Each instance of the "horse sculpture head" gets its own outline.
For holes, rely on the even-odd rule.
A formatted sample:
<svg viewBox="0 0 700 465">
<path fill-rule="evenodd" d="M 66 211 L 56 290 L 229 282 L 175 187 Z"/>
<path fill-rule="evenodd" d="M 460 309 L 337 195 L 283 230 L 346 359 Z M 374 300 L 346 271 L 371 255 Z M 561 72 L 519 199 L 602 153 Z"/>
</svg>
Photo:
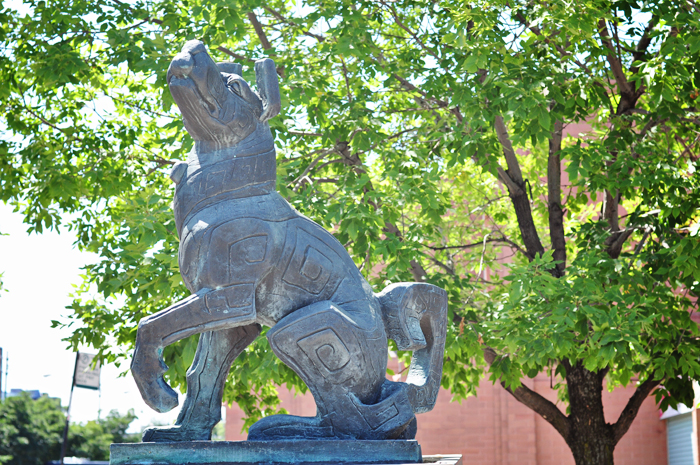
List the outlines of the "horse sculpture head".
<svg viewBox="0 0 700 465">
<path fill-rule="evenodd" d="M 235 146 L 252 134 L 262 125 L 267 126 L 267 121 L 279 113 L 281 104 L 276 68 L 273 61 L 269 59 L 258 60 L 255 65 L 257 92 L 253 91 L 245 80 L 241 77 L 242 66 L 234 63 L 215 63 L 208 53 L 202 41 L 194 40 L 186 43 L 181 51 L 173 60 L 168 70 L 167 79 L 172 95 L 182 114 L 185 128 L 196 142 L 196 151 L 201 154 Z"/>
</svg>

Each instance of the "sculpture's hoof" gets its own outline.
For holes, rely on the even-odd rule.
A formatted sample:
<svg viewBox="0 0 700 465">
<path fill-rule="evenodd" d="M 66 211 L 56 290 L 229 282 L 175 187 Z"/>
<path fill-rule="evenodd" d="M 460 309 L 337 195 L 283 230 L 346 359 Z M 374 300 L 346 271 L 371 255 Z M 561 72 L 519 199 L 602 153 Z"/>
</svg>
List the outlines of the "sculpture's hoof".
<svg viewBox="0 0 700 465">
<path fill-rule="evenodd" d="M 178 398 L 177 394 L 163 379 L 162 374 L 167 370 L 167 366 L 160 357 L 160 351 L 152 347 L 140 345 L 137 338 L 136 350 L 133 357 L 131 367 L 132 374 L 135 380 L 143 399 L 149 407 L 161 413 L 167 412 L 175 408 L 178 404 Z"/>
<path fill-rule="evenodd" d="M 248 436 L 248 440 L 255 441 L 300 439 L 341 439 L 334 435 L 333 427 L 329 425 L 323 425 L 320 419 L 316 417 L 303 417 L 279 414 L 263 418 L 251 426 Z"/>
<path fill-rule="evenodd" d="M 155 382 L 137 382 L 140 391 L 143 399 L 148 406 L 160 413 L 164 413 L 172 410 L 178 406 L 178 395 L 164 380 L 162 376 L 158 376 Z"/>
<path fill-rule="evenodd" d="M 167 427 L 153 427 L 145 429 L 142 436 L 142 442 L 180 442 L 202 440 L 206 441 L 211 440 L 211 428 L 184 428 L 178 425 Z"/>
</svg>

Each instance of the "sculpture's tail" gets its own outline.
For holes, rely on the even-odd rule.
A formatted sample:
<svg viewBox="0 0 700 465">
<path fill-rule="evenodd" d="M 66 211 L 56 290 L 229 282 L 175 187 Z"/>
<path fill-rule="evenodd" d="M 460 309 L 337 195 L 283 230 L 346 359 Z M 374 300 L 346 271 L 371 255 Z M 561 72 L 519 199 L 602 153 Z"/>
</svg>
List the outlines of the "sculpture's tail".
<svg viewBox="0 0 700 465">
<path fill-rule="evenodd" d="M 424 283 L 398 283 L 389 286 L 377 295 L 382 308 L 382 313 L 388 337 L 395 340 L 399 349 L 414 351 L 407 380 L 409 399 L 415 413 L 422 413 L 432 410 L 436 400 L 441 381 L 446 331 L 447 309 L 447 293 L 439 287 Z"/>
</svg>

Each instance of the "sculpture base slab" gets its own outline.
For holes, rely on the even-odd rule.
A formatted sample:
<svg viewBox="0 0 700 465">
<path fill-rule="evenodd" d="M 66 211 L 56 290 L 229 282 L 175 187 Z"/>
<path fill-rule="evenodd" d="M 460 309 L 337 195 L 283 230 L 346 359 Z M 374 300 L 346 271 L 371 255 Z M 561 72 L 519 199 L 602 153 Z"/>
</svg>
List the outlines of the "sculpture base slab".
<svg viewBox="0 0 700 465">
<path fill-rule="evenodd" d="M 289 441 L 248 441 L 226 442 L 201 441 L 160 443 L 112 444 L 110 448 L 110 465 L 232 465 L 285 464 L 308 465 L 331 464 L 407 464 L 423 462 L 420 445 L 414 440 L 396 440 L 374 441 L 350 440 L 291 440 Z"/>
</svg>

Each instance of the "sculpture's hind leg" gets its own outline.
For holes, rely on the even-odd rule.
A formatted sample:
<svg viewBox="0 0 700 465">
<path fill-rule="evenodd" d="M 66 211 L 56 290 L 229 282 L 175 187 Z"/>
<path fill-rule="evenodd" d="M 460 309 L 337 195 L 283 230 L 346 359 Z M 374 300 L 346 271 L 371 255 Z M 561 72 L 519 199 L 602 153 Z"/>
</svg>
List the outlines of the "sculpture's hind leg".
<svg viewBox="0 0 700 465">
<path fill-rule="evenodd" d="M 220 421 L 223 390 L 231 365 L 240 353 L 260 334 L 261 328 L 257 323 L 240 327 L 203 333 L 200 338 L 193 363 L 187 374 L 187 396 L 175 425 L 170 427 L 156 427 L 145 430 L 143 436 L 143 442 L 168 442 L 202 440 L 210 440 L 213 427 Z"/>
<path fill-rule="evenodd" d="M 177 394 L 164 381 L 162 376 L 167 369 L 162 357 L 162 348 L 196 333 L 227 329 L 254 323 L 256 315 L 254 304 L 254 283 L 234 285 L 215 290 L 204 289 L 162 311 L 141 320 L 139 324 L 131 367 L 132 374 L 145 402 L 156 411 L 165 412 L 173 409 L 177 404 Z"/>
<path fill-rule="evenodd" d="M 266 335 L 275 354 L 302 378 L 314 396 L 318 409 L 316 418 L 275 415 L 264 418 L 250 428 L 248 440 L 320 438 L 397 439 L 415 417 L 403 384 L 387 382 L 385 377 L 387 360 L 387 340 L 378 310 L 373 310 L 367 301 L 349 303 L 346 310 L 329 301 L 323 301 L 295 311 L 278 322 Z"/>
</svg>

